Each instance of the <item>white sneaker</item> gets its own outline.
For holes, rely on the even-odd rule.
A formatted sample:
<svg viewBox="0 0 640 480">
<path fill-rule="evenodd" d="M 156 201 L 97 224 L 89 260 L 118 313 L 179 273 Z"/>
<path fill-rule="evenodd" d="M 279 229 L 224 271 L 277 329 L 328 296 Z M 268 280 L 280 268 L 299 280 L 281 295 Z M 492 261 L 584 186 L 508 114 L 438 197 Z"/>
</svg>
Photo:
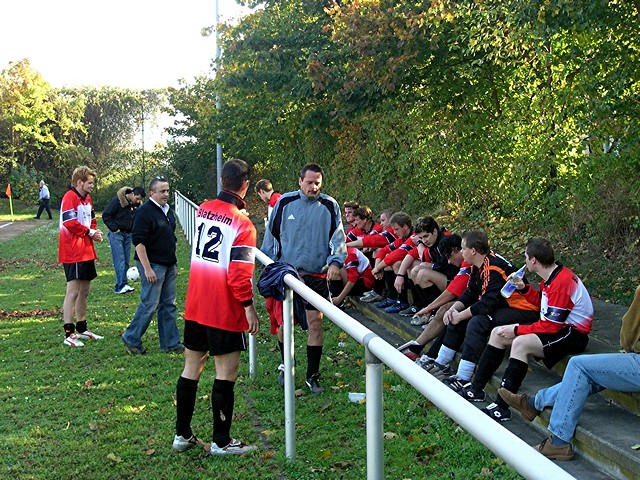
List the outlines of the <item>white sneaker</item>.
<svg viewBox="0 0 640 480">
<path fill-rule="evenodd" d="M 76 332 L 76 337 L 83 340 L 100 340 L 104 339 L 104 337 L 96 334 L 88 330 L 87 330 L 83 332 Z"/>
<path fill-rule="evenodd" d="M 125 285 L 119 290 L 114 293 L 121 294 L 125 294 L 134 291 L 134 288 L 128 285 Z"/>
<path fill-rule="evenodd" d="M 199 439 L 193 434 L 190 438 L 186 438 L 182 436 L 176 435 L 175 434 L 172 446 L 176 451 L 182 452 L 187 450 L 201 443 Z"/>
<path fill-rule="evenodd" d="M 72 347 L 83 347 L 84 343 L 79 340 L 77 335 L 75 334 L 71 334 L 70 336 L 65 338 L 62 344 Z"/>
<path fill-rule="evenodd" d="M 257 446 L 253 445 L 247 445 L 237 440 L 232 438 L 230 442 L 227 446 L 223 447 L 218 447 L 216 443 L 214 442 L 211 443 L 210 452 L 211 455 L 231 455 L 229 454 L 241 455 L 257 450 Z"/>
</svg>

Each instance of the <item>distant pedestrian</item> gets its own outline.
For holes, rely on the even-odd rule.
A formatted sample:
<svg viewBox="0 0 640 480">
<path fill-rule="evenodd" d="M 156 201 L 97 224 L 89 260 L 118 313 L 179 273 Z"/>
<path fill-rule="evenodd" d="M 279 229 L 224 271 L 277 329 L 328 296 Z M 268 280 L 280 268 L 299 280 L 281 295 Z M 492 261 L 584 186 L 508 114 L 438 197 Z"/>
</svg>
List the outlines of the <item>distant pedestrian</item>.
<svg viewBox="0 0 640 480">
<path fill-rule="evenodd" d="M 50 208 L 50 193 L 48 188 L 44 180 L 40 180 L 39 185 L 39 206 L 37 214 L 35 218 L 39 219 L 44 210 L 46 210 L 49 219 L 52 219 L 52 214 Z"/>
<path fill-rule="evenodd" d="M 160 351 L 180 353 L 184 351 L 177 326 L 176 289 L 177 262 L 176 249 L 177 239 L 175 235 L 176 219 L 168 203 L 170 189 L 168 180 L 161 175 L 152 179 L 149 185 L 150 198 L 136 212 L 133 223 L 132 241 L 135 246 L 135 257 L 140 274 L 141 284 L 140 302 L 132 320 L 121 338 L 131 354 L 145 354 L 146 350 L 142 344 L 142 337 L 148 328 L 153 316 L 157 312 L 157 319 L 160 347 Z"/>
<path fill-rule="evenodd" d="M 108 237 L 111 249 L 111 254 L 116 277 L 116 282 L 114 288 L 115 293 L 122 294 L 134 291 L 134 287 L 128 286 L 126 274 L 130 264 L 131 236 L 134 213 L 141 203 L 146 194 L 142 186 L 133 188 L 125 186 L 118 190 L 116 196 L 112 199 L 103 212 L 102 219 L 108 229 Z"/>
<path fill-rule="evenodd" d="M 85 346 L 81 340 L 99 340 L 104 338 L 88 330 L 86 318 L 87 300 L 90 290 L 90 283 L 97 275 L 95 264 L 96 253 L 93 241 L 103 241 L 102 233 L 97 227 L 95 213 L 90 195 L 95 183 L 96 172 L 84 165 L 75 169 L 72 175 L 70 190 L 62 197 L 60 213 L 58 261 L 63 264 L 67 283 L 63 307 L 63 318 L 65 334 L 64 345 L 75 347 Z M 76 320 L 74 325 L 74 315 Z"/>
</svg>

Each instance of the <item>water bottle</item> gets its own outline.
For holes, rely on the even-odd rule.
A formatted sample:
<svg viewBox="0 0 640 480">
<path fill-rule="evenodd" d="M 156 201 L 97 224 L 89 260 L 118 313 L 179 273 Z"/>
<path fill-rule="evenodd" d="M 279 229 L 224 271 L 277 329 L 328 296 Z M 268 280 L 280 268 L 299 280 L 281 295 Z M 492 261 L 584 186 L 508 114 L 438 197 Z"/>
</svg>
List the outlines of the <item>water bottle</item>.
<svg viewBox="0 0 640 480">
<path fill-rule="evenodd" d="M 513 293 L 516 289 L 516 287 L 512 280 L 516 278 L 523 279 L 525 272 L 526 264 L 519 269 L 515 272 L 511 278 L 505 284 L 502 288 L 500 292 L 504 298 L 509 298 Z"/>
</svg>

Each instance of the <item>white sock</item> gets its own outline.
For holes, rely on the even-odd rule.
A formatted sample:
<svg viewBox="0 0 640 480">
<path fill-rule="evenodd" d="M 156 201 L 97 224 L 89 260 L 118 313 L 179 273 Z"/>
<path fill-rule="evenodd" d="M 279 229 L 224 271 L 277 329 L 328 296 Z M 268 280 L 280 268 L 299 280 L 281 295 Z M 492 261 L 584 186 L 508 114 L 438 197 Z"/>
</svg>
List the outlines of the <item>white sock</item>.
<svg viewBox="0 0 640 480">
<path fill-rule="evenodd" d="M 457 352 L 454 350 L 442 345 L 439 350 L 436 362 L 437 363 L 444 366 L 449 365 L 454 359 Z"/>
<path fill-rule="evenodd" d="M 457 372 L 457 376 L 461 379 L 465 381 L 470 381 L 473 375 L 475 368 L 476 364 L 467 360 L 462 359 L 459 363 Z"/>
</svg>

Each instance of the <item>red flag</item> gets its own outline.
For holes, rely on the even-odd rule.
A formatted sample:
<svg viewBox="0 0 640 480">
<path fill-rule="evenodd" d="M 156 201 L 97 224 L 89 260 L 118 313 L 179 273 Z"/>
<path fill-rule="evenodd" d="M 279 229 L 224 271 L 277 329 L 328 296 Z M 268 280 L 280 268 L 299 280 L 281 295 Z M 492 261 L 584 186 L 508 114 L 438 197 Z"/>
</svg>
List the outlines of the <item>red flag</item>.
<svg viewBox="0 0 640 480">
<path fill-rule="evenodd" d="M 6 192 L 6 196 L 9 197 L 13 196 L 12 195 L 12 193 L 10 183 L 7 186 Z"/>
</svg>

